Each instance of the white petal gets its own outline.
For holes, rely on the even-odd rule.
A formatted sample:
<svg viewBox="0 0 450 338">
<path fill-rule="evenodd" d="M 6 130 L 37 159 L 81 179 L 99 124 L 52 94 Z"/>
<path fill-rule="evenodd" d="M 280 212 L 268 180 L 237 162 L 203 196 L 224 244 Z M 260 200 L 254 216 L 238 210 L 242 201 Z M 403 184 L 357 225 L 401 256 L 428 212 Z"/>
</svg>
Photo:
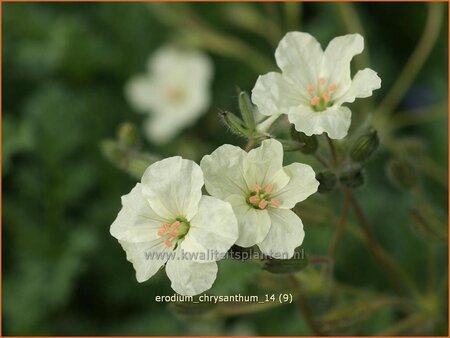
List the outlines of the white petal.
<svg viewBox="0 0 450 338">
<path fill-rule="evenodd" d="M 338 86 L 334 95 L 338 95 L 347 90 L 351 80 L 350 73 L 350 63 L 354 56 L 361 53 L 364 48 L 364 40 L 362 36 L 358 34 L 350 34 L 337 37 L 331 40 L 324 53 L 323 75 L 329 83 Z"/>
<path fill-rule="evenodd" d="M 206 189 L 210 195 L 222 199 L 226 199 L 229 195 L 236 194 L 243 194 L 247 193 L 247 186 L 243 176 L 243 159 L 246 155 L 245 151 L 238 147 L 226 144 L 221 146 L 210 155 L 204 156 L 200 163 L 202 169 L 204 174 L 205 184 Z"/>
<path fill-rule="evenodd" d="M 287 259 L 292 257 L 294 253 L 294 249 L 302 244 L 305 235 L 301 219 L 291 210 L 279 209 L 271 209 L 269 214 L 271 219 L 272 225 L 265 239 L 260 243 L 258 245 L 262 252 L 273 257 Z"/>
<path fill-rule="evenodd" d="M 368 68 L 357 72 L 352 81 L 350 87 L 347 92 L 344 93 L 341 98 L 336 101 L 336 104 L 339 105 L 345 102 L 354 102 L 355 98 L 363 98 L 371 96 L 373 91 L 381 87 L 381 80 L 375 71 Z"/>
<path fill-rule="evenodd" d="M 194 261 L 202 262 L 219 260 L 218 256 L 224 255 L 227 251 L 236 241 L 238 237 L 238 226 L 237 221 L 230 203 L 225 202 L 210 196 L 202 196 L 200 202 L 198 211 L 190 222 L 190 228 L 185 238 L 181 244 L 181 250 L 188 252 Z M 198 254 L 202 252 L 206 254 L 203 257 Z"/>
<path fill-rule="evenodd" d="M 290 110 L 288 117 L 290 122 L 294 124 L 297 131 L 305 132 L 304 133 L 309 136 L 314 134 L 319 135 L 326 132 L 331 139 L 341 139 L 347 135 L 351 122 L 351 112 L 349 108 L 340 106 L 333 106 L 324 111 L 320 112 L 313 111 L 310 106 L 299 106 Z"/>
<path fill-rule="evenodd" d="M 154 241 L 137 243 L 133 243 L 125 241 L 119 241 L 125 251 L 127 256 L 127 260 L 131 262 L 136 272 L 136 278 L 138 282 L 144 282 L 154 275 L 168 259 L 172 250 L 167 248 L 164 244 L 162 240 L 156 240 Z"/>
<path fill-rule="evenodd" d="M 288 80 L 280 74 L 275 72 L 271 72 L 261 76 L 259 76 L 252 91 L 252 100 L 257 106 L 260 113 L 268 116 L 276 114 L 288 114 L 289 107 L 301 104 L 310 100 L 305 96 L 307 92 Z"/>
<path fill-rule="evenodd" d="M 297 204 L 316 192 L 319 184 L 315 177 L 315 173 L 311 166 L 299 163 L 293 163 L 283 168 L 284 170 L 290 178 L 289 182 L 284 188 L 277 192 L 272 196 L 280 201 L 280 208 L 292 209 Z"/>
<path fill-rule="evenodd" d="M 244 159 L 243 163 L 244 175 L 248 187 L 252 189 L 257 184 L 264 188 L 267 184 L 274 183 L 275 174 L 277 174 L 277 184 L 276 189 L 280 189 L 287 183 L 289 179 L 287 175 L 279 172 L 283 164 L 283 149 L 281 143 L 274 139 L 269 139 L 262 142 L 261 146 L 250 151 Z"/>
<path fill-rule="evenodd" d="M 275 55 L 276 60 L 279 67 L 282 71 L 284 77 L 288 77 L 298 84 L 299 88 L 305 91 L 309 84 L 310 86 L 316 84 L 320 71 L 323 54 L 322 48 L 316 39 L 308 33 L 298 32 L 288 32 L 280 42 L 276 50 Z"/>
<path fill-rule="evenodd" d="M 202 195 L 201 190 L 204 182 L 202 172 L 199 166 L 193 161 L 183 159 L 179 156 L 175 156 L 157 162 L 151 165 L 145 172 L 142 178 L 142 192 L 147 198 L 152 208 L 157 214 L 166 219 L 173 219 L 176 217 L 185 217 L 188 221 L 196 214 L 199 202 Z"/>
<path fill-rule="evenodd" d="M 157 230 L 165 220 L 155 213 L 151 208 L 149 203 L 142 193 L 142 186 L 139 182 L 131 191 L 129 194 L 122 196 L 122 208 L 110 228 L 111 235 L 119 240 L 130 242 L 146 242 L 158 239 Z"/>
<path fill-rule="evenodd" d="M 178 119 L 177 115 L 169 114 L 156 114 L 153 116 L 148 118 L 144 123 L 144 132 L 147 138 L 151 141 L 157 144 L 161 144 L 166 143 L 173 138 L 179 131 L 183 126 L 178 123 Z"/>
<path fill-rule="evenodd" d="M 137 110 L 143 112 L 150 112 L 159 105 L 158 103 L 160 99 L 159 95 L 157 93 L 157 87 L 154 82 L 149 76 L 145 74 L 141 74 L 133 77 L 129 80 L 125 87 L 125 94 L 131 105 Z"/>
<path fill-rule="evenodd" d="M 213 73 L 213 67 L 211 62 L 206 55 L 196 50 L 185 50 L 172 46 L 167 45 L 160 48 L 148 59 L 148 71 L 153 74 L 161 81 L 169 81 L 174 78 L 178 82 L 185 82 L 191 80 L 195 83 L 209 82 L 211 80 Z"/>
<path fill-rule="evenodd" d="M 244 247 L 249 247 L 262 241 L 267 234 L 270 228 L 271 221 L 267 210 L 261 210 L 255 209 L 246 203 L 245 197 L 237 195 L 232 195 L 227 200 L 232 206 L 238 222 L 239 228 L 239 236 L 236 242 L 237 245 Z"/>
<path fill-rule="evenodd" d="M 181 295 L 197 295 L 211 288 L 216 278 L 218 269 L 216 262 L 200 263 L 188 260 L 182 259 L 180 250 L 176 250 L 177 254 L 176 258 L 169 260 L 166 265 L 166 271 L 167 275 L 171 281 L 171 286 L 174 291 Z"/>
</svg>

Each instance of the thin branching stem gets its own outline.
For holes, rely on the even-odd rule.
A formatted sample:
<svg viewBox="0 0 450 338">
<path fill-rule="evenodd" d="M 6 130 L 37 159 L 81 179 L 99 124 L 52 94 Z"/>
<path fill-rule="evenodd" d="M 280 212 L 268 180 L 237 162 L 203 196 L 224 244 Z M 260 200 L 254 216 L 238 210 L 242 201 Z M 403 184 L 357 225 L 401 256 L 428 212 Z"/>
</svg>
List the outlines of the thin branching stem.
<svg viewBox="0 0 450 338">
<path fill-rule="evenodd" d="M 325 159 L 320 154 L 316 153 L 315 152 L 314 157 L 326 168 L 330 167 L 329 166 Z"/>
<path fill-rule="evenodd" d="M 379 265 L 385 270 L 394 289 L 399 295 L 402 295 L 406 289 L 410 289 L 414 294 L 418 294 L 413 283 L 408 277 L 398 266 L 394 261 L 379 244 L 373 231 L 363 211 L 353 193 L 349 188 L 347 191 L 349 197 L 349 201 L 355 212 L 355 214 L 362 228 L 365 240 L 369 250 Z"/>
<path fill-rule="evenodd" d="M 328 254 L 329 256 L 334 258 L 336 254 L 338 245 L 345 229 L 345 227 L 347 223 L 348 213 L 350 205 L 350 199 L 349 194 L 347 190 L 345 190 L 344 193 L 344 200 L 340 219 L 333 236 L 329 247 Z"/>
<path fill-rule="evenodd" d="M 437 40 L 442 25 L 444 8 L 443 4 L 439 3 L 428 3 L 428 15 L 423 33 L 419 41 L 390 91 L 385 97 L 376 110 L 376 115 L 389 115 L 398 105 L 408 90 L 430 54 Z"/>
<path fill-rule="evenodd" d="M 300 311 L 303 315 L 305 321 L 313 333 L 317 336 L 322 336 L 323 334 L 320 329 L 313 316 L 301 289 L 300 284 L 296 277 L 293 275 L 288 275 L 288 279 L 289 279 L 297 295 L 296 303 Z"/>
</svg>

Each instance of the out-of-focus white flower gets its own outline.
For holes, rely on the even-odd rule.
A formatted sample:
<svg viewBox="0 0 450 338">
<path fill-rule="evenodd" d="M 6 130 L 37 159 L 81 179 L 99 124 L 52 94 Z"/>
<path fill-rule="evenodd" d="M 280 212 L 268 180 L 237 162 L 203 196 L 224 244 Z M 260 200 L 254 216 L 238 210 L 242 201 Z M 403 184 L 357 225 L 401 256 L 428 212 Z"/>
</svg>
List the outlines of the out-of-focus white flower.
<svg viewBox="0 0 450 338">
<path fill-rule="evenodd" d="M 122 208 L 110 229 L 111 235 L 118 239 L 127 255 L 127 259 L 133 264 L 138 282 L 146 281 L 151 277 L 166 263 L 166 272 L 172 283 L 172 288 L 178 293 L 184 295 L 193 295 L 198 294 L 210 288 L 216 278 L 217 266 L 215 260 L 220 259 L 235 242 L 238 235 L 237 221 L 230 204 L 210 196 L 202 196 L 201 190 L 204 183 L 203 175 L 199 166 L 193 162 L 179 157 L 172 157 L 152 164 L 145 172 L 140 183 L 133 188 L 130 193 L 122 197 Z"/>
<path fill-rule="evenodd" d="M 212 64 L 205 54 L 198 51 L 182 50 L 167 45 L 155 52 L 148 60 L 148 72 L 133 77 L 127 84 L 125 88 L 126 96 L 135 109 L 151 115 L 145 123 L 145 133 L 150 140 L 156 143 L 164 143 L 174 137 L 183 127 L 191 125 L 208 107 L 210 102 L 210 85 L 213 73 Z"/>
<path fill-rule="evenodd" d="M 349 66 L 353 57 L 363 51 L 364 45 L 363 37 L 358 34 L 351 34 L 334 38 L 324 52 L 315 38 L 309 34 L 301 32 L 289 32 L 283 38 L 276 49 L 275 56 L 277 64 L 283 73 L 272 72 L 259 76 L 252 91 L 252 100 L 258 107 L 261 113 L 268 116 L 272 115 L 287 114 L 290 122 L 294 124 L 297 131 L 303 132 L 307 135 L 327 133 L 330 138 L 340 139 L 346 136 L 351 122 L 351 112 L 349 108 L 341 105 L 353 102 L 357 98 L 363 98 L 371 96 L 373 90 L 380 88 L 381 80 L 374 71 L 368 68 L 358 71 L 352 80 Z"/>
<path fill-rule="evenodd" d="M 271 256 L 289 258 L 294 254 L 294 249 L 302 243 L 304 236 L 303 224 L 298 216 L 291 210 L 296 204 L 316 192 L 319 184 L 311 167 L 300 163 L 294 163 L 283 167 L 283 149 L 280 142 L 272 139 L 263 141 L 261 146 L 247 153 L 238 147 L 230 145 L 224 145 L 203 158 L 200 165 L 204 173 L 206 189 L 211 195 L 231 203 L 239 224 L 239 237 L 235 244 L 245 247 L 257 244 L 263 253 Z"/>
</svg>

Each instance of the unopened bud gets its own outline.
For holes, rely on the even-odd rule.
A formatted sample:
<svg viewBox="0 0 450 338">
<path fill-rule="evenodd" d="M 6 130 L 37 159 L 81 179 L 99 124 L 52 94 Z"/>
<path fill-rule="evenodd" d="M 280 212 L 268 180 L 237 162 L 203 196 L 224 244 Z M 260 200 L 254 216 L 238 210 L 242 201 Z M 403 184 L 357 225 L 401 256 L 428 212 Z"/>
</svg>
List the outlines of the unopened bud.
<svg viewBox="0 0 450 338">
<path fill-rule="evenodd" d="M 321 193 L 327 193 L 333 190 L 336 185 L 337 180 L 336 175 L 332 172 L 327 170 L 327 171 L 320 172 L 316 174 L 316 178 L 319 182 L 320 184 L 318 188 L 318 192 Z"/>
<path fill-rule="evenodd" d="M 290 274 L 298 272 L 302 270 L 309 264 L 308 258 L 304 257 L 300 259 L 296 258 L 288 259 L 277 259 L 271 258 L 267 260 L 264 265 L 263 269 L 269 272 L 277 274 Z"/>
<path fill-rule="evenodd" d="M 127 149 L 130 148 L 138 148 L 140 144 L 140 140 L 139 133 L 135 125 L 127 122 L 121 124 L 118 129 L 117 134 L 118 141 L 120 145 Z"/>
<path fill-rule="evenodd" d="M 369 159 L 379 147 L 379 139 L 377 131 L 374 128 L 367 133 L 359 137 L 354 144 L 350 152 L 350 157 L 353 161 L 358 162 L 363 162 Z"/>
<path fill-rule="evenodd" d="M 426 151 L 426 147 L 422 139 L 411 137 L 402 137 L 404 138 L 396 139 L 396 148 L 397 146 L 399 150 L 404 156 L 417 157 L 422 156 Z"/>
<path fill-rule="evenodd" d="M 244 122 L 248 129 L 252 130 L 256 129 L 255 128 L 254 107 L 248 94 L 248 93 L 244 92 L 240 92 L 239 95 L 239 108 Z"/>
<path fill-rule="evenodd" d="M 307 136 L 307 135 L 302 132 L 298 132 L 295 128 L 293 124 L 290 129 L 291 137 L 292 139 L 304 144 L 304 145 L 302 149 L 300 149 L 302 153 L 307 154 L 313 154 L 318 148 L 318 141 L 316 135 Z"/>
<path fill-rule="evenodd" d="M 121 163 L 126 157 L 126 155 L 123 149 L 119 145 L 116 141 L 110 140 L 105 140 L 101 142 L 100 146 L 102 154 L 110 161 L 116 164 Z"/>
<path fill-rule="evenodd" d="M 418 176 L 414 167 L 407 160 L 393 159 L 388 162 L 387 166 L 387 170 L 388 176 L 394 184 L 398 186 L 399 188 L 409 190 L 415 187 L 418 183 Z"/>
<path fill-rule="evenodd" d="M 111 140 L 105 140 L 101 142 L 100 147 L 103 154 L 106 158 L 119 168 L 125 171 L 129 174 L 135 178 L 140 179 L 145 171 L 150 165 L 159 160 L 159 158 L 153 155 L 146 153 L 138 152 L 134 150 L 124 149 L 118 142 Z"/>
<path fill-rule="evenodd" d="M 413 224 L 414 229 L 418 235 L 426 239 L 434 240 L 438 241 L 447 242 L 448 235 L 447 226 L 447 221 L 445 215 L 441 212 L 429 204 L 425 204 L 414 210 L 411 213 Z"/>
<path fill-rule="evenodd" d="M 243 121 L 233 113 L 226 111 L 222 111 L 219 115 L 222 120 L 226 126 L 230 129 L 230 131 L 239 136 L 245 137 L 245 138 L 249 137 L 249 131 L 246 129 Z"/>
<path fill-rule="evenodd" d="M 295 151 L 300 150 L 304 147 L 304 143 L 292 140 L 286 140 L 278 139 L 278 141 L 282 144 L 284 152 L 285 151 Z"/>
<path fill-rule="evenodd" d="M 344 186 L 350 188 L 356 188 L 362 186 L 364 183 L 364 176 L 362 172 L 362 168 L 360 166 L 356 166 L 347 169 L 342 172 L 339 176 L 339 182 Z"/>
</svg>

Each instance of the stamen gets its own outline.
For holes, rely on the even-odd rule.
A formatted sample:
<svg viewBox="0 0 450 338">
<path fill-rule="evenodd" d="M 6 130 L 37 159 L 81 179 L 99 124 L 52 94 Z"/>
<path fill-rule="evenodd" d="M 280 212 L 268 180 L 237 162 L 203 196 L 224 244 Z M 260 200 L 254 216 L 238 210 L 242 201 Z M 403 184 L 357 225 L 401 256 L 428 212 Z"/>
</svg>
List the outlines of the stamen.
<svg viewBox="0 0 450 338">
<path fill-rule="evenodd" d="M 259 208 L 261 209 L 265 209 L 267 207 L 268 203 L 267 201 L 263 199 L 263 200 L 260 201 L 258 205 Z"/>
<path fill-rule="evenodd" d="M 173 231 L 177 230 L 177 228 L 182 224 L 178 221 L 174 222 L 171 226 L 171 230 Z"/>
<path fill-rule="evenodd" d="M 319 105 L 320 99 L 318 96 L 315 96 L 311 99 L 310 103 L 312 106 L 316 106 L 318 103 Z"/>
<path fill-rule="evenodd" d="M 324 93 L 322 94 L 322 98 L 323 98 L 325 103 L 328 103 L 331 99 L 330 95 L 326 93 Z"/>
<path fill-rule="evenodd" d="M 312 85 L 308 85 L 307 90 L 309 93 L 313 93 L 315 91 L 315 87 Z"/>
<path fill-rule="evenodd" d="M 328 91 L 333 92 L 335 89 L 336 91 L 336 85 L 332 84 L 331 83 L 328 87 Z"/>
<path fill-rule="evenodd" d="M 325 83 L 325 79 L 321 77 L 321 78 L 318 79 L 318 84 L 323 85 Z"/>
<path fill-rule="evenodd" d="M 267 193 L 269 194 L 273 192 L 274 186 L 273 184 L 268 184 L 270 185 L 267 185 L 265 189 L 264 189 L 266 193 Z"/>
<path fill-rule="evenodd" d="M 257 195 L 253 195 L 255 196 L 251 196 L 249 199 L 249 201 L 251 204 L 255 204 L 259 203 L 260 199 L 261 198 Z"/>
<path fill-rule="evenodd" d="M 270 202 L 271 206 L 275 208 L 278 208 L 280 205 L 280 201 L 277 199 L 272 199 Z"/>
<path fill-rule="evenodd" d="M 165 235 L 164 234 L 169 230 L 169 227 L 167 223 L 163 223 L 162 226 L 162 228 L 158 230 L 157 234 L 161 237 Z"/>
<path fill-rule="evenodd" d="M 260 193 L 258 192 L 262 189 L 261 188 L 257 183 L 254 188 L 254 190 L 256 193 Z"/>
<path fill-rule="evenodd" d="M 172 247 L 173 244 L 169 239 L 165 239 L 164 243 L 166 246 L 166 247 L 170 248 L 168 247 Z"/>
</svg>

